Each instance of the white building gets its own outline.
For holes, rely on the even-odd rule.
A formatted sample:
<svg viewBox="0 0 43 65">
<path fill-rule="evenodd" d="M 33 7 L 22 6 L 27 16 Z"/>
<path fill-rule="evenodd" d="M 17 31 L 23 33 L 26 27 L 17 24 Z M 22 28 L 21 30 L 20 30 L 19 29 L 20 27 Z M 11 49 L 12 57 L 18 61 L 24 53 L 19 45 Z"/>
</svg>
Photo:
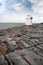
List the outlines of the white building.
<svg viewBox="0 0 43 65">
<path fill-rule="evenodd" d="M 32 17 L 29 15 L 27 15 L 25 23 L 27 25 L 32 25 Z"/>
</svg>

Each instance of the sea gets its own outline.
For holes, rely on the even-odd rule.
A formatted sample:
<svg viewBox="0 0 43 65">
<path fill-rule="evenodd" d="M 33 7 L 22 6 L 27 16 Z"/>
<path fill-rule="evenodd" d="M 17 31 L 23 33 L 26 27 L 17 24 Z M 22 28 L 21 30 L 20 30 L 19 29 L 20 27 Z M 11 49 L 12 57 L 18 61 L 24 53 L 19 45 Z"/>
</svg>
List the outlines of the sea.
<svg viewBox="0 0 43 65">
<path fill-rule="evenodd" d="M 22 26 L 26 24 L 24 23 L 0 23 L 0 29 L 5 29 L 13 27 Z"/>
</svg>

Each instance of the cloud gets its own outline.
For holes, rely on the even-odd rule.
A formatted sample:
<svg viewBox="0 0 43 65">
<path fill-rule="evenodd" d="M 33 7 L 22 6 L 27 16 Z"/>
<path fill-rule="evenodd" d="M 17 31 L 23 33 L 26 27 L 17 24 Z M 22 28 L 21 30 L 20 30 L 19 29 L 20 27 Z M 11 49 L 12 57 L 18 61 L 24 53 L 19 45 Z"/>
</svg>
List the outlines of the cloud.
<svg viewBox="0 0 43 65">
<path fill-rule="evenodd" d="M 43 0 L 29 0 L 32 4 L 33 2 L 32 8 L 31 8 L 34 12 L 42 14 L 43 12 Z"/>
<path fill-rule="evenodd" d="M 21 12 L 22 13 L 24 9 L 24 6 L 20 3 L 14 3 L 16 4 L 12 4 L 11 6 L 16 12 L 20 13 Z"/>
<path fill-rule="evenodd" d="M 37 2 L 41 0 L 39 0 L 27 0 L 34 4 L 37 3 L 39 3 Z"/>
<path fill-rule="evenodd" d="M 4 16 L 2 15 L 6 13 L 5 2 L 7 0 L 0 0 L 0 16 Z"/>
<path fill-rule="evenodd" d="M 5 4 L 7 11 L 10 12 L 15 13 L 13 12 L 20 13 L 24 13 L 25 14 L 28 10 L 28 13 L 31 8 L 31 3 L 27 0 L 12 0 L 14 1 L 10 0 L 7 0 Z"/>
<path fill-rule="evenodd" d="M 35 12 L 41 13 L 42 15 L 43 11 L 43 2 L 41 2 L 37 4 L 32 6 L 32 10 Z"/>
<path fill-rule="evenodd" d="M 24 13 L 25 14 L 27 12 L 31 11 L 31 7 L 32 5 L 30 1 L 26 0 L 0 0 L 0 4 L 2 4 L 0 7 L 1 12 L 0 10 L 0 12 L 4 13 L 2 12 L 6 11 L 6 13 Z"/>
<path fill-rule="evenodd" d="M 0 0 L 0 5 L 1 3 L 0 8 L 0 13 L 1 15 L 4 11 L 5 10 L 4 5 L 2 2 L 4 1 L 2 0 Z"/>
<path fill-rule="evenodd" d="M 33 22 L 36 23 L 34 22 L 39 23 L 43 22 L 43 0 L 28 0 L 33 4 L 31 8 L 32 9 L 33 17 Z"/>
<path fill-rule="evenodd" d="M 17 21 L 25 19 L 25 16 L 28 14 L 32 15 L 34 17 L 34 21 L 36 18 L 38 21 L 40 17 L 40 21 L 42 19 L 43 15 L 43 0 L 0 0 L 0 21 L 7 21 L 5 22 L 9 21 L 7 22 L 12 21 Z M 4 20 L 1 20 L 2 19 Z"/>
<path fill-rule="evenodd" d="M 20 23 L 25 21 L 25 15 L 21 15 L 15 14 L 16 15 L 12 14 L 13 15 L 6 14 L 8 15 L 5 15 L 1 17 L 0 18 L 0 22 L 9 22 L 7 23 L 14 22 L 12 23 L 16 22 L 20 22 Z"/>
</svg>

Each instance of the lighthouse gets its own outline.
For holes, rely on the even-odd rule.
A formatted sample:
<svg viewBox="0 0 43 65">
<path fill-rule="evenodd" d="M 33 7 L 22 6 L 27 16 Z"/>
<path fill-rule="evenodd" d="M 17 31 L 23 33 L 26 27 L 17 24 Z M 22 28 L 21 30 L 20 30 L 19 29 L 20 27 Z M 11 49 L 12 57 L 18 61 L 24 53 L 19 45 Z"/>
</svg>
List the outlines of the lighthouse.
<svg viewBox="0 0 43 65">
<path fill-rule="evenodd" d="M 27 25 L 32 25 L 32 20 L 33 18 L 29 15 L 27 15 L 25 23 Z"/>
</svg>

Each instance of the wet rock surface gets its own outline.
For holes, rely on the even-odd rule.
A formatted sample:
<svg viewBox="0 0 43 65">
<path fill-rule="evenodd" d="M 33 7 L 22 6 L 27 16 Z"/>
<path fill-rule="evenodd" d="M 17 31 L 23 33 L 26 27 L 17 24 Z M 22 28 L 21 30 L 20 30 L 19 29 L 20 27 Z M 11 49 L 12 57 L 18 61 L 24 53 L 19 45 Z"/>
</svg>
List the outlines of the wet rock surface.
<svg viewBox="0 0 43 65">
<path fill-rule="evenodd" d="M 21 27 L 15 27 L 10 29 L 5 29 L 1 31 L 0 29 L 0 65 L 43 65 L 43 24 L 33 24 L 32 26 L 21 26 Z M 4 34 L 1 34 L 1 32 Z M 9 31 L 9 30 L 11 30 Z M 4 33 L 3 33 L 4 32 Z"/>
</svg>

